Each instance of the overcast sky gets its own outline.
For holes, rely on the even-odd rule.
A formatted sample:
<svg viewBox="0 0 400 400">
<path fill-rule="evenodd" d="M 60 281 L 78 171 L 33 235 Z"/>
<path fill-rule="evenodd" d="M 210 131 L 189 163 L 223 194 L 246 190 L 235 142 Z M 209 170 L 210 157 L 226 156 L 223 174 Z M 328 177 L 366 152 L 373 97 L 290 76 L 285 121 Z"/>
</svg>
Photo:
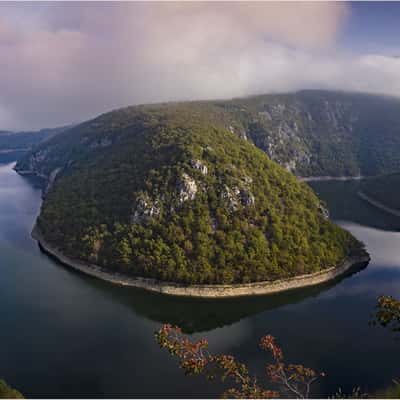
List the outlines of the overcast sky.
<svg viewBox="0 0 400 400">
<path fill-rule="evenodd" d="M 320 88 L 354 90 L 400 95 L 400 3 L 227 3 L 72 3 L 0 3 L 0 129 L 33 129 L 78 122 L 117 107 L 133 104 L 171 100 L 226 98 L 251 94 L 290 91 L 306 88 Z"/>
</svg>

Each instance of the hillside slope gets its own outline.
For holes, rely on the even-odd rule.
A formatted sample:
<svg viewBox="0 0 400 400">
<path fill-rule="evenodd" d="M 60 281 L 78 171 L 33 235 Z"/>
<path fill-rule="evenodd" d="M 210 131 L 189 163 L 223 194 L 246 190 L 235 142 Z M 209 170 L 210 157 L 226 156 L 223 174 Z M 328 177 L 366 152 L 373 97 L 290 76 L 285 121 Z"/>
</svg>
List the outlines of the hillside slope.
<svg viewBox="0 0 400 400">
<path fill-rule="evenodd" d="M 245 128 L 247 138 L 264 151 L 273 159 L 297 175 L 304 176 L 362 176 L 376 175 L 400 170 L 400 159 L 397 155 L 400 150 L 400 99 L 373 95 L 338 92 L 320 91 L 314 90 L 288 94 L 258 96 L 219 103 L 220 105 L 234 114 L 236 119 L 241 121 Z"/>
<path fill-rule="evenodd" d="M 20 158 L 25 154 L 33 149 L 40 144 L 62 132 L 70 128 L 70 126 L 63 127 L 43 129 L 36 131 L 22 131 L 18 132 L 6 131 L 0 131 L 0 162 L 4 162 L 13 161 Z"/>
<path fill-rule="evenodd" d="M 25 168 L 36 168 L 36 172 L 49 177 L 54 182 L 44 201 L 37 225 L 47 241 L 71 257 L 90 262 L 128 274 L 184 283 L 229 283 L 268 280 L 313 272 L 337 265 L 350 253 L 362 246 L 351 235 L 328 220 L 325 211 L 311 189 L 270 159 L 259 149 L 233 132 L 243 129 L 223 107 L 204 102 L 126 108 L 106 114 L 73 129 L 68 133 L 52 140 L 31 158 Z"/>
<path fill-rule="evenodd" d="M 193 103 L 218 110 L 219 122 L 232 132 L 254 144 L 265 152 L 273 160 L 295 174 L 301 176 L 370 176 L 400 171 L 400 159 L 397 155 L 400 150 L 400 99 L 362 94 L 321 91 L 302 91 L 297 93 L 274 95 L 264 95 L 224 101 L 213 101 Z M 113 134 L 118 127 L 120 115 L 129 114 L 131 107 L 114 113 L 116 120 L 111 124 L 103 126 L 101 119 L 97 120 L 97 137 L 91 142 L 81 143 L 76 141 L 82 129 L 87 129 L 87 123 L 76 129 L 69 130 L 65 138 L 55 141 L 50 145 L 46 144 L 30 155 L 19 165 L 20 169 L 47 170 L 50 166 L 54 169 L 64 165 L 65 159 L 78 157 L 95 146 L 107 146 L 110 140 L 114 143 L 118 141 L 118 135 Z M 85 143 L 89 149 L 84 148 Z"/>
</svg>

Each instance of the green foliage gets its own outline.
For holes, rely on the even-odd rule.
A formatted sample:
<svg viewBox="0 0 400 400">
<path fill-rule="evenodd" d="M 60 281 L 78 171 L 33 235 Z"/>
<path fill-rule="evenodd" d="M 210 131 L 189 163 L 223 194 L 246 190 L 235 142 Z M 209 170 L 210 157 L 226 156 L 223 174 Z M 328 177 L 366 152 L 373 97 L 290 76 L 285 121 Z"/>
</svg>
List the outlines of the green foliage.
<svg viewBox="0 0 400 400">
<path fill-rule="evenodd" d="M 394 379 L 393 378 L 393 382 L 390 386 L 383 390 L 381 390 L 373 394 L 372 398 L 393 399 L 399 399 L 400 397 L 400 384 L 398 380 Z"/>
<path fill-rule="evenodd" d="M 378 324 L 384 327 L 388 327 L 390 329 L 395 332 L 400 332 L 400 301 L 395 298 L 391 296 L 379 296 L 377 304 L 376 317 L 374 321 L 371 322 L 375 325 Z"/>
<path fill-rule="evenodd" d="M 270 280 L 315 272 L 338 264 L 361 245 L 350 234 L 323 217 L 319 201 L 311 189 L 268 158 L 261 150 L 231 132 L 232 117 L 220 107 L 205 102 L 133 107 L 106 114 L 50 141 L 40 170 L 48 175 L 56 168 L 64 168 L 44 201 L 38 225 L 48 241 L 71 257 L 92 262 L 111 269 L 132 275 L 186 283 L 232 283 Z M 185 176 L 196 186 L 197 191 L 190 195 Z"/>
<path fill-rule="evenodd" d="M 0 399 L 6 399 L 23 398 L 23 396 L 21 393 L 14 389 L 8 386 L 5 381 L 0 379 Z"/>
</svg>

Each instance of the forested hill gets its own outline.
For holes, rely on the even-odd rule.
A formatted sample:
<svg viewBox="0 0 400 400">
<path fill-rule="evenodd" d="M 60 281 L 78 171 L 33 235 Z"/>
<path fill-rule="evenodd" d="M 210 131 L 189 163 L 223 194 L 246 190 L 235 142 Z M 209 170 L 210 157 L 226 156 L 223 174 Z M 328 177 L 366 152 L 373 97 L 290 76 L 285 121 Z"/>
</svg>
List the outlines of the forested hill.
<svg viewBox="0 0 400 400">
<path fill-rule="evenodd" d="M 114 270 L 129 274 L 187 283 L 225 283 L 267 280 L 313 272 L 339 264 L 349 254 L 362 246 L 347 232 L 330 222 L 323 207 L 310 188 L 267 157 L 264 152 L 243 138 L 248 131 L 247 121 L 236 118 L 240 111 L 227 110 L 224 103 L 200 102 L 133 107 L 117 110 L 80 125 L 48 142 L 17 167 L 48 176 L 53 184 L 45 198 L 37 226 L 48 241 L 71 257 L 92 262 Z"/>
<path fill-rule="evenodd" d="M 400 149 L 400 99 L 373 95 L 323 91 L 302 91 L 294 94 L 270 95 L 259 96 L 220 103 L 224 107 L 233 112 L 236 118 L 242 121 L 248 139 L 264 151 L 273 159 L 297 175 L 304 176 L 341 176 L 374 175 L 396 171 L 400 171 L 400 160 L 398 156 Z"/>
<path fill-rule="evenodd" d="M 70 128 L 70 125 L 65 127 L 52 128 L 37 130 L 39 131 L 21 131 L 17 132 L 7 131 L 0 131 L 0 153 L 15 152 L 26 152 L 31 150 L 41 143 Z"/>
<path fill-rule="evenodd" d="M 232 132 L 263 150 L 272 159 L 299 176 L 368 176 L 400 171 L 400 100 L 396 98 L 340 92 L 318 91 L 302 91 L 297 93 L 276 95 L 264 95 L 226 101 L 212 101 L 190 104 L 208 108 L 212 108 L 223 125 Z M 27 157 L 19 167 L 29 169 L 48 170 L 64 166 L 66 160 L 78 158 L 84 153 L 91 152 L 94 148 L 116 143 L 119 139 L 118 130 L 124 127 L 124 122 L 120 127 L 121 119 L 133 117 L 138 110 L 144 110 L 147 106 L 128 107 L 79 126 L 69 131 L 63 138 L 55 139 L 51 144 L 42 146 L 39 150 Z M 90 133 L 84 142 L 85 131 Z"/>
</svg>

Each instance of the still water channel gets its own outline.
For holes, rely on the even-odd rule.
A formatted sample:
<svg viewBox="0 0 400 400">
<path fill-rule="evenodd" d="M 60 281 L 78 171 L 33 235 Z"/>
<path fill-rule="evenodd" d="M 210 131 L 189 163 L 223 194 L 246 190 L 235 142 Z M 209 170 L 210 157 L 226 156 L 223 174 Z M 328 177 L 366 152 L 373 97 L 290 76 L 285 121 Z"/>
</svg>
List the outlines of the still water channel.
<svg viewBox="0 0 400 400">
<path fill-rule="evenodd" d="M 0 165 L 0 376 L 29 397 L 216 397 L 223 389 L 219 384 L 207 382 L 203 377 L 187 378 L 177 367 L 176 361 L 156 346 L 153 334 L 165 321 L 177 324 L 196 337 L 206 337 L 215 351 L 233 354 L 256 370 L 260 370 L 268 358 L 258 350 L 258 339 L 266 333 L 276 336 L 290 362 L 301 363 L 318 370 L 325 371 L 327 375 L 315 389 L 316 396 L 332 395 L 340 385 L 345 392 L 355 386 L 371 392 L 390 383 L 392 378 L 400 376 L 400 341 L 385 329 L 369 326 L 377 295 L 390 294 L 400 297 L 400 220 L 374 209 L 356 197 L 358 182 L 315 182 L 311 185 L 329 205 L 331 217 L 365 243 L 372 259 L 367 268 L 346 278 L 318 287 L 271 296 L 213 301 L 165 297 L 129 288 L 122 288 L 84 276 L 60 265 L 43 254 L 29 235 L 42 201 L 40 189 L 34 182 L 16 174 L 9 163 Z"/>
</svg>

